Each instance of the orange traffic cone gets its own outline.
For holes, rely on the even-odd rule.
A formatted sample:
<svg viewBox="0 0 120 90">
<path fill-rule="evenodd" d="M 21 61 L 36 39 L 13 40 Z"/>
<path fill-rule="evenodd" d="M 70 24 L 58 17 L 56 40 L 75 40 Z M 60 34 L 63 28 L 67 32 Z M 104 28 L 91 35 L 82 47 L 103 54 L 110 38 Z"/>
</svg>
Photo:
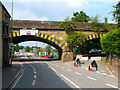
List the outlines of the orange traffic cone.
<svg viewBox="0 0 120 90">
<path fill-rule="evenodd" d="M 90 63 L 89 70 L 90 72 L 94 72 L 92 69 L 92 63 Z"/>
<path fill-rule="evenodd" d="M 78 67 L 77 62 L 76 60 L 75 65 L 74 67 Z"/>
</svg>

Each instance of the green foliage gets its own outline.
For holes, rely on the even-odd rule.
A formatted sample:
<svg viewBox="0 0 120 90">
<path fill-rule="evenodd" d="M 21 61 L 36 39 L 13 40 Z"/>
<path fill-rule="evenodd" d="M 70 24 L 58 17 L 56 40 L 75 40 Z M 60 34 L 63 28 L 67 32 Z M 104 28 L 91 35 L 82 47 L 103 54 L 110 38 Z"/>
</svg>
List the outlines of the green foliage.
<svg viewBox="0 0 120 90">
<path fill-rule="evenodd" d="M 28 46 L 26 46 L 25 49 L 26 52 L 28 52 L 33 49 Z"/>
<path fill-rule="evenodd" d="M 33 53 L 33 50 L 30 50 L 30 53 Z"/>
<path fill-rule="evenodd" d="M 58 48 L 57 50 L 56 48 L 54 52 L 57 53 L 58 52 Z"/>
<path fill-rule="evenodd" d="M 102 26 L 102 24 L 100 22 L 99 15 L 94 16 L 96 17 L 91 17 L 90 21 L 91 19 L 91 28 L 95 31 L 93 32 L 100 33 L 100 29 Z"/>
<path fill-rule="evenodd" d="M 85 42 L 80 46 L 76 49 L 74 53 L 77 54 L 88 54 L 91 49 L 101 49 L 100 41 L 98 40 L 94 40 L 96 41 L 91 41 Z"/>
<path fill-rule="evenodd" d="M 19 46 L 20 51 L 22 49 L 24 49 L 24 46 Z"/>
<path fill-rule="evenodd" d="M 49 56 L 51 51 L 51 46 L 47 45 L 49 46 L 46 46 L 46 53 L 47 51 Z"/>
<path fill-rule="evenodd" d="M 120 26 L 120 0 L 117 5 L 116 3 L 116 6 L 112 6 L 116 9 L 112 12 L 113 16 L 113 20 L 115 20 L 118 24 L 118 29 Z"/>
<path fill-rule="evenodd" d="M 54 50 L 52 54 L 54 55 L 54 53 L 58 53 L 58 49 L 55 49 L 55 52 Z"/>
<path fill-rule="evenodd" d="M 101 27 L 104 31 L 105 30 L 109 27 L 109 24 L 106 22 L 108 22 L 108 18 L 106 16 L 104 19 L 104 23 L 101 23 Z"/>
<path fill-rule="evenodd" d="M 105 59 L 105 63 L 107 63 L 107 56 Z"/>
<path fill-rule="evenodd" d="M 68 18 L 66 18 L 64 23 L 63 21 L 59 26 L 59 27 L 64 29 L 66 33 L 66 34 L 70 34 L 71 33 L 75 30 L 76 26 L 73 22 L 72 24 L 72 21 Z"/>
<path fill-rule="evenodd" d="M 19 52 L 20 49 L 18 44 L 17 43 L 15 47 L 14 45 L 13 52 Z"/>
<path fill-rule="evenodd" d="M 85 39 L 85 35 L 80 32 L 79 33 L 75 32 L 74 32 L 70 34 L 66 37 L 67 46 L 68 44 L 69 49 L 73 51 L 74 48 L 78 46 L 83 44 Z"/>
<path fill-rule="evenodd" d="M 118 28 L 118 29 L 110 31 L 101 38 L 100 43 L 101 41 L 101 46 L 104 51 L 108 53 L 115 54 L 120 54 L 120 28 Z"/>
<path fill-rule="evenodd" d="M 102 28 L 101 26 L 101 28 L 104 30 L 106 30 L 109 26 L 109 24 L 107 23 L 101 23 Z"/>
<path fill-rule="evenodd" d="M 73 17 L 70 19 L 74 22 L 88 22 L 90 20 L 89 16 L 88 16 L 82 11 L 81 10 L 79 14 L 79 12 L 73 13 Z"/>
<path fill-rule="evenodd" d="M 108 18 L 106 17 L 104 19 L 106 24 L 108 22 Z"/>
</svg>

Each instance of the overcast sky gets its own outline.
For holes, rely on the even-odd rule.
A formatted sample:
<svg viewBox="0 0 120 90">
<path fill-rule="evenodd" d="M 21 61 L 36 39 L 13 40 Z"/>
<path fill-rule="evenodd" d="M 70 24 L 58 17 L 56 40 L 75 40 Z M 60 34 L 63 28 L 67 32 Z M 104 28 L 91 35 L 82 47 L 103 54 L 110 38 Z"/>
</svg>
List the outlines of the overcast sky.
<svg viewBox="0 0 120 90">
<path fill-rule="evenodd" d="M 63 21 L 68 15 L 70 18 L 72 17 L 74 12 L 80 12 L 82 9 L 89 17 L 94 16 L 98 14 L 100 17 L 102 23 L 105 20 L 102 18 L 106 17 L 108 18 L 108 22 L 111 23 L 115 23 L 112 20 L 112 14 L 109 14 L 110 12 L 114 10 L 115 9 L 111 6 L 115 6 L 118 2 L 120 0 L 14 0 L 12 1 L 14 1 L 14 10 L 13 19 L 16 20 L 34 20 L 51 21 Z M 11 15 L 11 2 L 12 0 L 6 0 L 1 0 L 2 2 L 5 6 Z M 43 47 L 46 45 L 38 43 L 39 46 L 39 44 Z M 32 44 L 28 42 L 28 45 L 30 45 Z M 36 44 L 35 43 L 34 41 L 32 45 Z M 25 43 L 22 44 L 25 45 Z"/>
</svg>

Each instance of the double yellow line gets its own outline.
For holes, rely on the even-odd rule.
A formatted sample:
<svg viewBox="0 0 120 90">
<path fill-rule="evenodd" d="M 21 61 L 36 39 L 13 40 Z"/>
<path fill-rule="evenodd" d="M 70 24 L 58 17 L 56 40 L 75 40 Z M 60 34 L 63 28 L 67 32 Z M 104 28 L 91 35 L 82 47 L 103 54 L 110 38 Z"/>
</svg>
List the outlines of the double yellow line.
<svg viewBox="0 0 120 90">
<path fill-rule="evenodd" d="M 16 85 L 20 79 L 23 75 L 24 74 L 24 70 L 23 68 L 22 73 L 18 78 L 19 79 L 15 80 L 15 82 L 11 89 L 12 90 Z"/>
</svg>

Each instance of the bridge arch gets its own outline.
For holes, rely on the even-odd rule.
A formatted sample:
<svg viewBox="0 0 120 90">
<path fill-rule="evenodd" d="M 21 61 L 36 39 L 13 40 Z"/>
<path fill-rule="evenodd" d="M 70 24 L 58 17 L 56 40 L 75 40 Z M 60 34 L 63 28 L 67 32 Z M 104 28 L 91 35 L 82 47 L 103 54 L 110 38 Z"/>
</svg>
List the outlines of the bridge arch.
<svg viewBox="0 0 120 90">
<path fill-rule="evenodd" d="M 52 37 L 52 36 L 40 33 L 39 32 L 38 36 L 34 35 L 24 35 L 20 36 L 20 32 L 13 32 L 12 35 L 12 39 L 14 44 L 17 44 L 21 42 L 28 41 L 38 41 L 46 43 L 56 48 L 57 50 L 58 48 L 59 56 L 60 61 L 62 56 L 62 51 L 65 49 L 66 45 L 66 44 L 59 40 L 57 40 L 57 39 Z M 11 37 L 11 34 L 9 34 L 9 37 Z"/>
<path fill-rule="evenodd" d="M 86 41 L 88 41 L 96 39 L 100 39 L 103 35 L 104 34 L 100 34 L 94 33 L 96 34 L 91 34 L 87 36 L 86 37 Z"/>
</svg>

